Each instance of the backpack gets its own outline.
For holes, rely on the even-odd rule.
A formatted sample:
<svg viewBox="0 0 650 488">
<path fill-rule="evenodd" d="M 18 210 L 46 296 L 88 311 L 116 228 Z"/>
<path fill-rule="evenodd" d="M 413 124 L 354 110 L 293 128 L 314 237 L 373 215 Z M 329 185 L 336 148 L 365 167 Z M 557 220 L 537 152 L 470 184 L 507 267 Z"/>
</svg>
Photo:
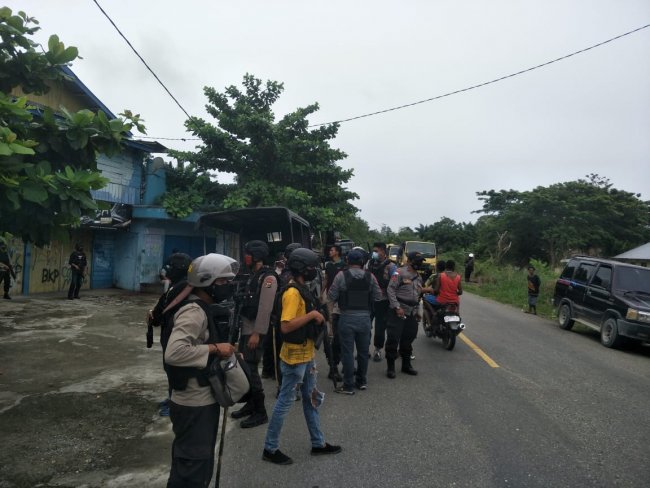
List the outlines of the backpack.
<svg viewBox="0 0 650 488">
<path fill-rule="evenodd" d="M 370 310 L 371 304 L 371 287 L 372 273 L 368 271 L 364 271 L 364 275 L 358 278 L 353 276 L 350 270 L 344 270 L 343 274 L 345 281 L 346 289 L 340 291 L 338 301 L 340 309 L 344 311 L 349 310 Z"/>
</svg>

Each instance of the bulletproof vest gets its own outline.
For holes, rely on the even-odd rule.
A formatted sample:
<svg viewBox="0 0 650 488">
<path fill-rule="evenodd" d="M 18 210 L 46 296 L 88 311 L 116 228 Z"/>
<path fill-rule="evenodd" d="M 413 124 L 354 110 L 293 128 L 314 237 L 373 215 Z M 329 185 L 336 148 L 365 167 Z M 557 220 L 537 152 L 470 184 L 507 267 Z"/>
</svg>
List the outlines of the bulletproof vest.
<svg viewBox="0 0 650 488">
<path fill-rule="evenodd" d="M 316 324 L 312 321 L 302 327 L 288 333 L 283 333 L 282 335 L 285 342 L 296 344 L 304 344 L 309 339 L 315 339 L 316 335 Z M 318 307 L 319 303 L 317 299 L 309 290 L 307 286 L 294 282 L 290 282 L 280 295 L 279 304 L 278 317 L 281 317 L 282 312 L 281 297 L 287 289 L 296 287 L 305 303 L 306 313 L 308 313 Z"/>
<path fill-rule="evenodd" d="M 202 308 L 206 315 L 208 322 L 209 337 L 207 343 L 229 342 L 230 316 L 230 308 L 233 304 L 208 304 L 200 300 L 187 300 L 182 302 L 176 307 L 165 313 L 171 317 L 172 322 L 167 339 L 168 342 L 173 326 L 173 318 L 176 312 L 182 307 L 190 303 L 196 303 Z M 170 365 L 166 363 L 170 384 L 174 390 L 182 391 L 186 389 L 189 378 L 195 377 L 200 386 L 207 386 L 210 384 L 206 376 L 208 368 L 184 367 Z"/>
<path fill-rule="evenodd" d="M 258 312 L 261 289 L 260 284 L 267 275 L 272 274 L 277 277 L 276 273 L 268 266 L 264 266 L 248 278 L 244 292 L 244 295 L 241 304 L 240 314 L 244 317 L 250 320 L 255 320 Z"/>
<path fill-rule="evenodd" d="M 359 278 L 354 277 L 349 270 L 344 270 L 343 275 L 345 280 L 346 290 L 340 290 L 338 302 L 340 309 L 345 311 L 350 310 L 370 310 L 371 284 L 372 275 L 369 271 L 365 271 L 363 276 Z"/>
<path fill-rule="evenodd" d="M 386 267 L 390 265 L 391 261 L 386 258 L 383 262 L 379 262 L 372 259 L 369 264 L 369 270 L 376 278 L 379 285 L 382 290 L 386 290 L 390 280 L 390 277 L 387 278 L 384 276 Z"/>
</svg>

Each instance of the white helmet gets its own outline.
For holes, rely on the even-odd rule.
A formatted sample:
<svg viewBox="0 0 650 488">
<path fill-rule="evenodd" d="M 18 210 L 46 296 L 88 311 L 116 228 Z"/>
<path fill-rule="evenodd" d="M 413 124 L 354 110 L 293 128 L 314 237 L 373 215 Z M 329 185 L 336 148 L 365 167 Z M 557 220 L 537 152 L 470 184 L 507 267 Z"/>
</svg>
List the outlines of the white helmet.
<svg viewBox="0 0 650 488">
<path fill-rule="evenodd" d="M 212 253 L 196 258 L 190 265 L 188 271 L 188 284 L 195 287 L 209 287 L 217 278 L 234 278 L 239 270 L 239 264 L 236 260 L 224 255 Z"/>
<path fill-rule="evenodd" d="M 474 255 L 473 253 L 469 253 L 469 257 L 471 258 L 475 256 Z"/>
</svg>

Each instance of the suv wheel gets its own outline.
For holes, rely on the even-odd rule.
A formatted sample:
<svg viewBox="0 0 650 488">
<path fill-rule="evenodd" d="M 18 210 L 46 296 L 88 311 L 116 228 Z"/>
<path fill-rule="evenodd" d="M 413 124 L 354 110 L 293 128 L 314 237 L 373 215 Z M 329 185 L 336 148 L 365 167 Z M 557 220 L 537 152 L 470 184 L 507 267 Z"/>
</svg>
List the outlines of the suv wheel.
<svg viewBox="0 0 650 488">
<path fill-rule="evenodd" d="M 616 348 L 622 345 L 624 338 L 618 334 L 617 322 L 615 318 L 610 317 L 605 320 L 601 326 L 601 342 L 605 347 L 612 348 Z"/>
<path fill-rule="evenodd" d="M 565 330 L 569 330 L 573 327 L 574 321 L 571 317 L 571 307 L 565 303 L 560 306 L 558 313 L 558 319 L 559 327 Z"/>
</svg>

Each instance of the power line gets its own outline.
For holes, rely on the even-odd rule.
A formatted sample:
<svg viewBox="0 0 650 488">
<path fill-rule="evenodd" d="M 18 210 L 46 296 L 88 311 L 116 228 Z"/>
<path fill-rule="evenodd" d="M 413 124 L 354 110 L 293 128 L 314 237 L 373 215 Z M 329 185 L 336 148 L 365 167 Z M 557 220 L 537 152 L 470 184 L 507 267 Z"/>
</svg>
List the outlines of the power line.
<svg viewBox="0 0 650 488">
<path fill-rule="evenodd" d="M 184 112 L 188 119 L 192 119 L 189 114 L 160 79 L 152 69 L 134 47 L 131 43 L 126 37 L 120 30 L 111 18 L 104 10 L 100 5 L 97 0 L 93 0 L 93 1 L 99 9 L 109 21 L 128 45 L 142 62 L 159 83 L 174 101 L 183 112 Z"/>
<path fill-rule="evenodd" d="M 348 118 L 334 121 L 309 125 L 308 127 L 316 127 L 338 123 L 342 123 L 385 113 L 421 104 L 464 92 L 491 84 L 529 72 L 534 70 L 560 61 L 603 45 L 639 31 L 650 27 L 650 23 L 643 26 L 575 52 L 535 66 L 498 78 L 482 83 L 426 99 L 394 107 L 374 112 Z"/>
</svg>

